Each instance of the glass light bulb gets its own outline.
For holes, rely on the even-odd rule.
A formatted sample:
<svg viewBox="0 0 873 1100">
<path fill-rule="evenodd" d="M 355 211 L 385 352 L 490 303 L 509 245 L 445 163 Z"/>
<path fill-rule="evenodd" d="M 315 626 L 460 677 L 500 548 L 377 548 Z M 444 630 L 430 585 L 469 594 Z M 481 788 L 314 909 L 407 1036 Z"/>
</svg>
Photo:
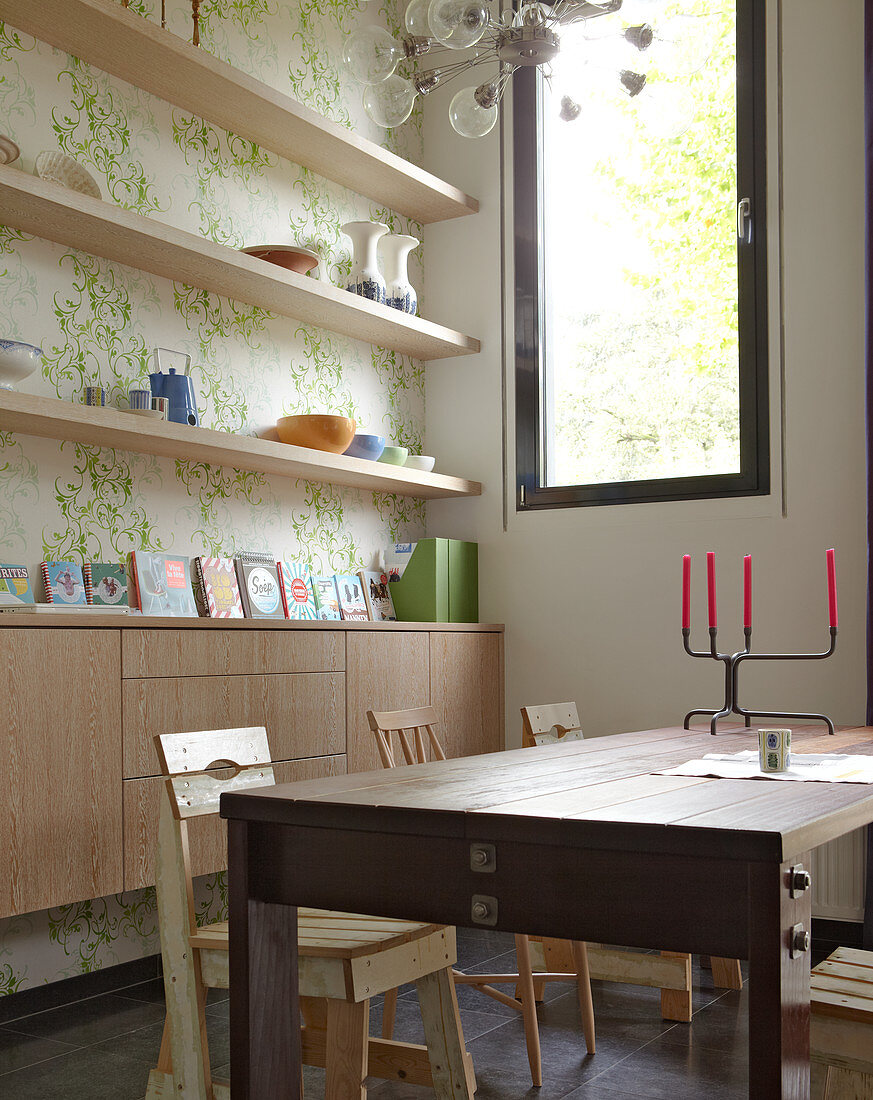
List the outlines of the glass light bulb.
<svg viewBox="0 0 873 1100">
<path fill-rule="evenodd" d="M 541 26 L 546 25 L 548 18 L 547 10 L 543 4 L 537 0 L 529 0 L 521 5 L 514 19 L 514 25 L 519 28 L 529 26 Z"/>
<path fill-rule="evenodd" d="M 426 37 L 431 37 L 432 33 L 429 22 L 428 15 L 431 0 L 411 0 L 406 9 L 405 16 L 405 24 L 407 32 L 412 35 Z"/>
<path fill-rule="evenodd" d="M 376 84 L 386 80 L 393 74 L 398 63 L 406 57 L 405 47 L 381 27 L 371 26 L 361 29 L 350 36 L 346 43 L 343 54 L 344 63 L 351 74 L 363 84 Z"/>
<path fill-rule="evenodd" d="M 416 96 L 416 91 L 411 82 L 397 75 L 393 75 L 381 83 L 368 86 L 364 92 L 363 103 L 366 113 L 374 123 L 385 128 L 393 128 L 400 125 L 410 116 Z"/>
<path fill-rule="evenodd" d="M 472 86 L 461 90 L 454 96 L 449 105 L 449 120 L 454 130 L 462 136 L 472 138 L 485 136 L 494 128 L 498 117 L 498 105 L 484 109 L 475 98 L 476 89 Z"/>
<path fill-rule="evenodd" d="M 487 28 L 490 18 L 487 4 L 474 0 L 431 0 L 428 12 L 428 20 L 431 34 L 444 46 L 454 49 L 464 49 L 474 45 L 479 41 Z"/>
</svg>

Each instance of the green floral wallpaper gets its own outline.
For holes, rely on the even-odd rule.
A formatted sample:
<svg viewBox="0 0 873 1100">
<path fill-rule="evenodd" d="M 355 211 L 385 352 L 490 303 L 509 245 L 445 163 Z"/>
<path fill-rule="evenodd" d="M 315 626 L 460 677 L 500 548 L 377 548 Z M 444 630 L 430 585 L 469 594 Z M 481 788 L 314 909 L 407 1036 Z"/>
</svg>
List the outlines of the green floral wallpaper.
<svg viewBox="0 0 873 1100">
<path fill-rule="evenodd" d="M 122 408 L 128 388 L 145 383 L 151 349 L 159 345 L 190 353 L 203 426 L 246 434 L 259 433 L 289 412 L 340 411 L 356 416 L 360 426 L 420 452 L 424 419 L 424 376 L 420 363 L 238 303 L 0 227 L 0 335 L 41 345 L 46 353 L 42 373 L 21 385 L 25 391 L 79 402 L 85 385 L 101 383 Z M 104 200 L 232 246 L 284 242 L 312 245 L 323 255 L 319 276 L 337 284 L 349 268 L 348 246 L 338 227 L 348 219 L 374 218 L 418 236 L 420 227 L 232 133 L 228 133 L 0 23 L 0 128 L 23 149 L 17 166 L 29 173 L 39 151 L 61 150 L 81 161 L 99 182 Z M 138 547 L 228 554 L 239 548 L 265 549 L 339 572 L 370 564 L 382 544 L 423 534 L 425 516 L 422 502 L 211 467 L 195 460 L 175 461 L 0 432 L 0 559 L 35 566 L 43 557 L 117 560 Z M 201 47 L 414 161 L 420 154 L 421 122 L 416 115 L 396 133 L 380 132 L 362 114 L 360 91 L 340 70 L 341 43 L 356 26 L 373 21 L 398 31 L 403 3 L 360 0 L 204 0 L 201 9 Z M 139 891 L 0 921 L 0 995 L 158 951 L 153 891 Z M 225 902 L 221 877 L 201 883 L 198 911 L 216 920 Z M 190 3 L 168 0 L 168 29 L 190 40 Z M 131 10 L 155 21 L 160 0 L 131 0 Z M 410 272 L 421 293 L 420 256 Z"/>
</svg>

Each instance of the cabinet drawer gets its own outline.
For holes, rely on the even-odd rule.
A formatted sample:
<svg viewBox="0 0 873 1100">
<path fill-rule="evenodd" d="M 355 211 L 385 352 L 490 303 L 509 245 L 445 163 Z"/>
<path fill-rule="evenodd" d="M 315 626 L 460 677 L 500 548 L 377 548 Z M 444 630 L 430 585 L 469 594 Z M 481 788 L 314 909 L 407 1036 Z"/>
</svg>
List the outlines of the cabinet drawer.
<svg viewBox="0 0 873 1100">
<path fill-rule="evenodd" d="M 162 777 L 123 781 L 124 823 L 124 890 L 132 890 L 154 884 L 158 821 L 161 795 L 165 797 Z M 226 824 L 216 815 L 189 820 L 190 855 L 193 875 L 201 875 L 221 870 L 226 867 Z M 273 764 L 277 784 L 346 774 L 345 755 L 278 762 Z M 228 768 L 213 772 L 217 777 L 228 777 L 231 773 Z"/>
<path fill-rule="evenodd" d="M 317 673 L 311 674 L 204 677 L 178 677 L 158 679 L 127 679 L 122 682 L 123 741 L 123 774 L 125 778 L 156 775 L 161 771 L 152 739 L 163 733 L 255 726 L 265 726 L 273 755 L 284 760 L 345 754 L 345 675 L 341 673 Z"/>
<path fill-rule="evenodd" d="M 345 669 L 345 641 L 342 631 L 318 630 L 226 630 L 205 628 L 181 630 L 130 630 L 122 632 L 122 677 L 127 678 L 182 676 L 207 676 L 276 673 L 339 672 Z"/>
</svg>

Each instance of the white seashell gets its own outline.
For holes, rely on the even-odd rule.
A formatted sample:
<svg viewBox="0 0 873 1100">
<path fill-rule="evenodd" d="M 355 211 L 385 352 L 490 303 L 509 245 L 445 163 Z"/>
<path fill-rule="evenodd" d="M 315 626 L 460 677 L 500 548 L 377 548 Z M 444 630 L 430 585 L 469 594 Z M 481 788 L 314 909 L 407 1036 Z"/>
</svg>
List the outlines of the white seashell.
<svg viewBox="0 0 873 1100">
<path fill-rule="evenodd" d="M 58 183 L 72 190 L 100 199 L 102 195 L 99 186 L 90 173 L 76 161 L 63 153 L 48 151 L 43 151 L 37 157 L 35 163 L 35 172 L 40 178 Z"/>
</svg>

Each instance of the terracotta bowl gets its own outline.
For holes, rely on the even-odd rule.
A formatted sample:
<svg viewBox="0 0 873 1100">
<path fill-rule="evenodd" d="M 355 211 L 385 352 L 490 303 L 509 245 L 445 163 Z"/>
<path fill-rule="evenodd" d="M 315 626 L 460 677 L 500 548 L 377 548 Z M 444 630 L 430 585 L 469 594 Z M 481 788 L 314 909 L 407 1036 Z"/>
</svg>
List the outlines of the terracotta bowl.
<svg viewBox="0 0 873 1100">
<path fill-rule="evenodd" d="M 254 257 L 298 273 L 304 275 L 317 266 L 319 262 L 319 255 L 312 250 L 295 246 L 273 245 L 251 246 L 240 250 Z"/>
<path fill-rule="evenodd" d="M 283 443 L 340 454 L 346 450 L 354 437 L 356 426 L 356 420 L 345 416 L 325 414 L 300 414 L 280 418 L 277 422 L 277 431 L 279 438 Z"/>
</svg>

